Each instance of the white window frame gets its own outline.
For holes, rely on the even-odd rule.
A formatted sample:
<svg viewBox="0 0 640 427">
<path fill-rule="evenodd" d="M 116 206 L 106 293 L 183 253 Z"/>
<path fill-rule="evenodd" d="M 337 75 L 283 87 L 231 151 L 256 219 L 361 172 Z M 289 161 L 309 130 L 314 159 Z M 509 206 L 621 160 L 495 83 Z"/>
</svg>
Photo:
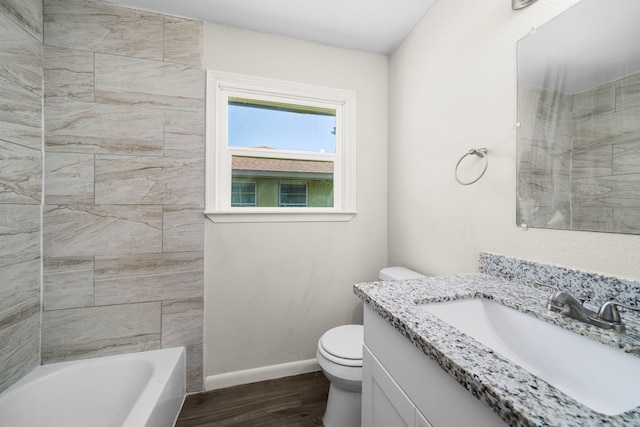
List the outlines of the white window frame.
<svg viewBox="0 0 640 427">
<path fill-rule="evenodd" d="M 356 214 L 356 92 L 352 91 L 258 77 L 208 70 L 207 75 L 206 154 L 206 192 L 205 215 L 214 222 L 257 222 L 350 221 Z M 228 97 L 238 97 L 316 106 L 336 109 L 336 154 L 332 155 L 306 152 L 233 147 L 227 147 Z M 334 160 L 333 180 L 334 206 L 326 208 L 304 207 L 231 207 L 232 159 L 234 155 L 293 159 L 298 160 Z"/>
</svg>

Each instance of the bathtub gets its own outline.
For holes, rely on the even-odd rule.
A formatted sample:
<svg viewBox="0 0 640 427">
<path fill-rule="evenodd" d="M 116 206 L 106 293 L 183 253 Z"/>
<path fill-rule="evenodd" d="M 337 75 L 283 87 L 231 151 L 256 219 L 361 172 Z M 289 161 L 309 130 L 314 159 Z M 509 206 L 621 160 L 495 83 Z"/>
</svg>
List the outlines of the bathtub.
<svg viewBox="0 0 640 427">
<path fill-rule="evenodd" d="M 152 351 L 39 366 L 0 395 L 0 426 L 21 427 L 169 427 L 174 425 L 185 395 L 186 381 L 186 365 L 184 348 L 172 348 Z"/>
</svg>

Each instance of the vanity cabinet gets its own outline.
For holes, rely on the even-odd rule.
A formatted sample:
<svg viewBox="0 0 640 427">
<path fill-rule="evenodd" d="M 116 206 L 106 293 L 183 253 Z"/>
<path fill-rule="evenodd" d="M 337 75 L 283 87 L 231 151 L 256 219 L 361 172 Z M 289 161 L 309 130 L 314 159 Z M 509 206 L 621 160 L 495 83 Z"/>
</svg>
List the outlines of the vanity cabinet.
<svg viewBox="0 0 640 427">
<path fill-rule="evenodd" d="M 446 372 L 434 361 L 417 348 L 369 307 L 365 305 L 364 323 L 363 381 L 362 398 L 362 427 L 382 427 L 395 426 L 422 427 L 452 427 L 461 426 L 492 427 L 507 425 L 496 413 L 475 397 Z"/>
<path fill-rule="evenodd" d="M 409 398 L 365 345 L 363 353 L 363 404 L 362 425 L 374 427 L 432 427 L 431 425 L 415 406 Z M 370 398 L 364 399 L 365 394 Z"/>
</svg>

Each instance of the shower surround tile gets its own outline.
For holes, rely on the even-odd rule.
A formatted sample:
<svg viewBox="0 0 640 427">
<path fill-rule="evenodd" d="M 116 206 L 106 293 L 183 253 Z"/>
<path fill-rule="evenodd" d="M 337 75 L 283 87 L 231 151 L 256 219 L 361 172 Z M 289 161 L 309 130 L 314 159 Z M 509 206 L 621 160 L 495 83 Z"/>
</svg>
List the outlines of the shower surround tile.
<svg viewBox="0 0 640 427">
<path fill-rule="evenodd" d="M 612 173 L 617 175 L 628 174 L 640 174 L 640 139 L 627 143 L 617 144 L 613 146 Z"/>
<path fill-rule="evenodd" d="M 13 20 L 25 31 L 38 41 L 42 43 L 43 25 L 43 13 L 41 0 L 4 0 L 0 2 L 0 10 L 3 16 L 8 16 Z"/>
<path fill-rule="evenodd" d="M 43 226 L 44 255 L 50 257 L 79 256 L 99 254 L 129 254 L 162 251 L 162 207 L 153 205 L 143 206 L 128 206 L 108 205 L 104 206 L 82 205 L 46 205 L 43 214 Z"/>
<path fill-rule="evenodd" d="M 42 188 L 42 151 L 34 149 L 0 140 L 0 203 L 29 204 L 40 204 Z"/>
<path fill-rule="evenodd" d="M 42 361 L 48 363 L 140 351 L 160 349 L 161 317 L 161 302 L 150 302 L 138 304 L 128 304 L 100 307 L 94 307 L 47 311 L 43 311 L 42 342 Z"/>
<path fill-rule="evenodd" d="M 46 163 L 45 172 L 44 242 L 45 268 L 42 357 L 43 363 L 138 351 L 187 344 L 188 391 L 202 390 L 202 337 L 204 278 L 204 128 L 205 74 L 200 65 L 204 23 L 90 0 L 45 0 L 44 106 Z"/>
<path fill-rule="evenodd" d="M 201 201 L 204 190 L 204 162 L 203 158 L 189 159 L 155 158 L 112 156 L 97 156 L 95 168 L 95 204 L 194 204 Z"/>
<path fill-rule="evenodd" d="M 198 345 L 202 342 L 203 332 L 203 321 L 204 299 L 201 297 L 188 299 L 163 301 L 162 306 L 162 340 L 163 346 L 172 347 L 179 346 Z"/>
<path fill-rule="evenodd" d="M 205 149 L 204 136 L 204 115 L 200 112 L 173 111 L 167 110 L 165 113 L 164 136 L 164 155 L 168 157 L 193 157 L 204 158 Z"/>
<path fill-rule="evenodd" d="M 82 101 L 93 102 L 94 98 L 94 53 L 92 52 L 48 46 L 44 46 L 44 65 L 45 97 L 49 99 L 57 98 L 61 98 L 65 100 L 71 99 Z"/>
<path fill-rule="evenodd" d="M 95 63 L 96 78 L 95 85 L 95 96 L 96 102 L 116 104 L 134 105 L 179 110 L 198 111 L 204 109 L 204 71 L 199 67 L 111 55 L 96 54 Z"/>
<path fill-rule="evenodd" d="M 94 306 L 94 261 L 93 257 L 66 257 L 64 258 L 45 258 L 43 264 L 43 310 L 53 310 Z"/>
<path fill-rule="evenodd" d="M 161 60 L 163 56 L 162 40 L 163 30 L 163 18 L 160 14 L 118 6 L 104 2 L 72 0 L 44 0 L 44 26 L 45 44 L 49 46 L 55 46 L 134 57 Z"/>
<path fill-rule="evenodd" d="M 204 234 L 204 221 L 203 206 L 187 206 L 163 205 L 163 250 L 168 252 L 179 251 L 204 251 L 204 240 L 201 238 Z"/>
<path fill-rule="evenodd" d="M 0 204 L 0 252 L 0 267 L 4 267 L 29 261 L 40 258 L 40 205 L 28 205 Z"/>
<path fill-rule="evenodd" d="M 37 150 L 41 150 L 42 84 L 42 48 L 40 43 L 25 32 L 15 23 L 4 14 L 0 14 L 0 69 L 0 85 L 2 92 L 0 99 L 0 139 L 29 147 Z"/>
<path fill-rule="evenodd" d="M 183 252 L 179 253 L 165 253 L 107 257 L 103 256 L 95 256 L 95 305 L 125 304 L 127 303 L 199 297 L 203 297 L 204 259 L 202 252 Z"/>
<path fill-rule="evenodd" d="M 203 48 L 204 34 L 204 26 L 203 22 L 178 17 L 168 16 L 164 16 L 164 61 L 171 62 L 194 65 L 200 67 Z"/>
<path fill-rule="evenodd" d="M 640 72 L 619 80 L 616 83 L 616 110 L 619 111 L 630 108 L 634 108 L 640 105 Z"/>
<path fill-rule="evenodd" d="M 45 204 L 94 204 L 94 156 L 90 154 L 58 153 L 53 152 L 46 155 L 45 162 Z"/>
<path fill-rule="evenodd" d="M 161 111 L 137 108 L 132 106 L 118 106 L 72 101 L 52 101 L 45 102 L 45 146 L 47 152 L 66 152 L 100 154 L 117 154 L 162 155 L 163 145 L 163 133 L 164 117 Z"/>
<path fill-rule="evenodd" d="M 0 359 L 0 393 L 40 364 L 41 236 L 42 163 L 42 2 L 38 0 L 0 0 L 0 124 Z"/>
</svg>

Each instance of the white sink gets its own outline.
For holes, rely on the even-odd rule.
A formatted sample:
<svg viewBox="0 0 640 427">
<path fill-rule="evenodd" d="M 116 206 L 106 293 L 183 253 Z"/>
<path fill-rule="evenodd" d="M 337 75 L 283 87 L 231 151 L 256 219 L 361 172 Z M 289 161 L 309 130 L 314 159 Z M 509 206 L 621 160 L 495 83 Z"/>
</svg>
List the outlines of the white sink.
<svg viewBox="0 0 640 427">
<path fill-rule="evenodd" d="M 537 376 L 591 409 L 607 415 L 617 415 L 640 406 L 640 358 L 623 352 L 487 299 L 469 299 L 421 305 L 420 309 L 432 314 Z"/>
</svg>

